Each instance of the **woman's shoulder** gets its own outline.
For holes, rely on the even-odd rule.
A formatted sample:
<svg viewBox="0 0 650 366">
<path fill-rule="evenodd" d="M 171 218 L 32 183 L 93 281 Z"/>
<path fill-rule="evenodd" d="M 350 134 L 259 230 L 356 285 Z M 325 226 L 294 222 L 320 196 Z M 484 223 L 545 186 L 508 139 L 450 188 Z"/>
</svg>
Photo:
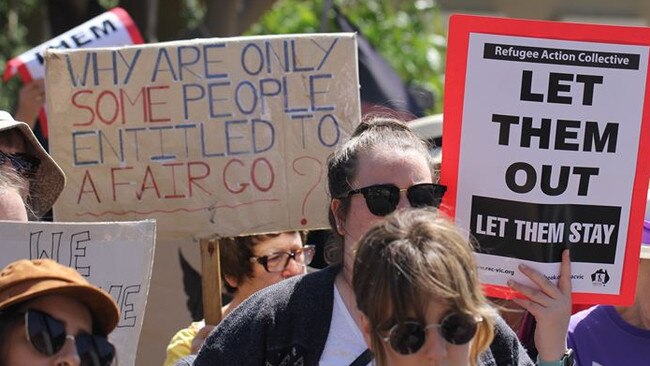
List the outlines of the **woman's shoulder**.
<svg viewBox="0 0 650 366">
<path fill-rule="evenodd" d="M 278 358 L 278 363 L 269 362 L 278 365 L 282 359 L 279 355 L 284 356 L 294 354 L 307 357 L 310 361 L 303 364 L 312 364 L 317 361 L 329 329 L 329 320 L 332 311 L 334 278 L 338 272 L 329 267 L 320 271 L 288 279 L 259 291 L 247 299 L 223 319 L 207 339 L 198 356 L 196 365 L 220 364 L 255 365 Z"/>
<path fill-rule="evenodd" d="M 324 269 L 288 279 L 267 287 L 257 292 L 251 296 L 230 313 L 225 320 L 231 317 L 243 317 L 247 318 L 251 317 L 259 320 L 262 318 L 274 317 L 278 312 L 292 308 L 301 308 L 319 306 L 327 303 L 331 307 L 333 296 L 333 288 L 334 280 L 339 270 L 335 267 L 328 267 Z"/>
</svg>

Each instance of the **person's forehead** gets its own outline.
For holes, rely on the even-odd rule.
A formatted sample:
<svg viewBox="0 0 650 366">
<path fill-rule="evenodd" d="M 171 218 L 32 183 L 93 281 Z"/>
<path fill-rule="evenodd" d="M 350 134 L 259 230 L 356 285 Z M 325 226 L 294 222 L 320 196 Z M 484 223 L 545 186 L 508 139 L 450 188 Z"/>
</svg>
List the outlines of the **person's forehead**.
<svg viewBox="0 0 650 366">
<path fill-rule="evenodd" d="M 253 249 L 254 252 L 259 253 L 269 254 L 269 252 L 282 251 L 288 251 L 298 246 L 302 246 L 302 240 L 300 234 L 297 232 L 287 232 L 267 239 L 259 242 Z"/>
<path fill-rule="evenodd" d="M 359 156 L 358 163 L 355 176 L 352 180 L 363 183 L 368 182 L 375 184 L 384 183 L 397 183 L 401 180 L 409 182 L 428 182 L 432 179 L 431 172 L 427 159 L 421 153 L 414 149 L 399 151 L 373 150 L 362 151 Z"/>
<path fill-rule="evenodd" d="M 24 307 L 37 310 L 44 312 L 72 328 L 73 331 L 82 330 L 88 333 L 92 333 L 92 316 L 89 309 L 79 301 L 71 297 L 57 294 L 52 294 L 39 297 L 28 302 Z"/>
</svg>

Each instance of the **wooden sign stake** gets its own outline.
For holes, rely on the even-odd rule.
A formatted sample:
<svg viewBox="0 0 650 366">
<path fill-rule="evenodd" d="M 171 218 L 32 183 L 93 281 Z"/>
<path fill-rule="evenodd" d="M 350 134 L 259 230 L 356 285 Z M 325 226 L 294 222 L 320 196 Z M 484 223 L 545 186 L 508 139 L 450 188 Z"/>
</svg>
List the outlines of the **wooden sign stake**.
<svg viewBox="0 0 650 366">
<path fill-rule="evenodd" d="M 203 305 L 205 322 L 209 325 L 216 325 L 222 320 L 222 308 L 220 262 L 219 241 L 214 239 L 201 239 L 200 243 L 202 282 Z"/>
</svg>

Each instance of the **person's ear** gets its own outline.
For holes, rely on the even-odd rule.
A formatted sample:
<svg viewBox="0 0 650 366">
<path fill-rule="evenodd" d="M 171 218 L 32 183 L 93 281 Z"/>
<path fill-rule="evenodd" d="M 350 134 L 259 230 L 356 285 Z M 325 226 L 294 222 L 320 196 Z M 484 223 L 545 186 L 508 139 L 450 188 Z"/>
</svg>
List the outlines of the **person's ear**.
<svg viewBox="0 0 650 366">
<path fill-rule="evenodd" d="M 238 288 L 239 284 L 239 282 L 236 278 L 232 276 L 227 275 L 223 277 L 225 281 L 230 287 L 234 288 Z"/>
<path fill-rule="evenodd" d="M 372 327 L 369 320 L 365 314 L 361 313 L 360 317 L 361 323 L 361 330 L 366 344 L 370 350 L 371 351 L 373 351 L 372 346 L 371 336 L 372 332 Z"/>
<path fill-rule="evenodd" d="M 335 220 L 336 230 L 339 235 L 343 236 L 346 234 L 345 225 L 345 217 L 344 213 L 342 209 L 342 200 L 334 198 L 331 202 L 330 209 L 333 214 Z"/>
</svg>

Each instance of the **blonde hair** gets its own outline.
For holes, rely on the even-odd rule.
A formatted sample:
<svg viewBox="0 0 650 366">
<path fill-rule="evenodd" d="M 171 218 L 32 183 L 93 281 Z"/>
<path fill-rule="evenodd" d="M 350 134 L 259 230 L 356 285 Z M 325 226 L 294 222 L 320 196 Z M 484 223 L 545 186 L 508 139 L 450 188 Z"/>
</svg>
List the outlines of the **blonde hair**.
<svg viewBox="0 0 650 366">
<path fill-rule="evenodd" d="M 479 355 L 488 348 L 494 336 L 495 311 L 486 301 L 479 282 L 471 244 L 453 223 L 436 210 L 428 208 L 398 210 L 373 226 L 361 239 L 355 259 L 353 274 L 353 286 L 358 307 L 367 317 L 371 327 L 371 346 L 375 355 L 377 364 L 381 366 L 386 364 L 385 342 L 380 338 L 379 330 L 387 330 L 393 325 L 413 317 L 424 320 L 427 309 L 433 298 L 446 303 L 454 310 L 482 318 L 470 348 L 470 364 L 476 365 Z"/>
</svg>

